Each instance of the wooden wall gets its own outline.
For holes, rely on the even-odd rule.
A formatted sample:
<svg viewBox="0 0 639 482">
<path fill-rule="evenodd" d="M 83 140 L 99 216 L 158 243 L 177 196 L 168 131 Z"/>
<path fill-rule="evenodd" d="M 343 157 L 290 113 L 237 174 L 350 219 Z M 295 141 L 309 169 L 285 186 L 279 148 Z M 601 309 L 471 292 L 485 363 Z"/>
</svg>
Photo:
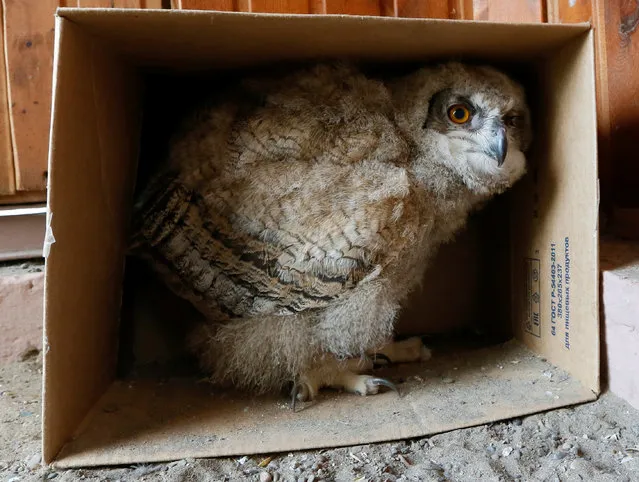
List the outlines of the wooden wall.
<svg viewBox="0 0 639 482">
<path fill-rule="evenodd" d="M 45 197 L 51 97 L 54 32 L 54 12 L 59 7 L 85 7 L 162 8 L 162 0 L 0 0 L 0 19 L 1 25 L 0 48 L 0 204 L 12 204 L 43 201 Z"/>
<path fill-rule="evenodd" d="M 273 13 L 319 14 L 354 14 L 425 18 L 441 18 L 507 22 L 542 22 L 563 23 L 591 21 L 595 27 L 598 73 L 597 83 L 602 203 L 606 215 L 639 210 L 639 161 L 634 153 L 634 139 L 639 133 L 639 68 L 633 68 L 633 62 L 639 61 L 637 30 L 639 23 L 639 0 L 74 0 L 0 0 L 3 35 L 0 44 L 0 69 L 6 69 L 7 76 L 0 75 L 0 203 L 41 199 L 46 185 L 46 164 L 50 107 L 51 72 L 53 29 L 53 12 L 57 6 L 192 9 Z"/>
<path fill-rule="evenodd" d="M 602 227 L 617 235 L 630 238 L 639 239 L 639 157 L 635 152 L 636 140 L 639 135 L 639 28 L 639 0 L 548 0 L 548 21 L 565 23 L 591 21 L 595 28 L 597 67 L 597 87 L 599 146 L 599 164 L 601 185 Z"/>
<path fill-rule="evenodd" d="M 503 21 L 544 21 L 545 2 L 541 0 L 171 0 L 172 8 L 194 10 L 210 10 L 271 13 L 325 14 L 345 14 L 387 16 L 421 18 L 468 19 Z"/>
</svg>

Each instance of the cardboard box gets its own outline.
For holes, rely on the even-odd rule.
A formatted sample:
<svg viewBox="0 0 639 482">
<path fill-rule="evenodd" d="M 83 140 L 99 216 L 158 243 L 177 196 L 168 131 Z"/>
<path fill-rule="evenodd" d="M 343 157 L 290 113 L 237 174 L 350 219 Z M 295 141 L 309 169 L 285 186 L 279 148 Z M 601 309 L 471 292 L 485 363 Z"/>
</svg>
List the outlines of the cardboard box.
<svg viewBox="0 0 639 482">
<path fill-rule="evenodd" d="M 598 197 L 593 36 L 589 25 L 534 25 L 336 16 L 263 15 L 202 12 L 60 9 L 57 16 L 52 130 L 51 134 L 45 301 L 43 459 L 62 467 L 148 462 L 193 457 L 274 452 L 365 443 L 419 436 L 527 414 L 595 399 L 599 393 L 598 284 Z M 422 61 L 460 56 L 507 64 L 513 62 L 525 70 L 535 116 L 536 145 L 530 156 L 531 172 L 511 193 L 501 198 L 466 236 L 472 250 L 447 249 L 435 268 L 449 274 L 429 286 L 445 282 L 455 304 L 479 308 L 462 310 L 433 308 L 417 296 L 405 326 L 417 331 L 429 312 L 451 317 L 433 321 L 442 327 L 460 322 L 452 317 L 470 317 L 503 330 L 511 341 L 467 351 L 443 351 L 428 365 L 404 368 L 406 381 L 401 399 L 391 392 L 373 396 L 329 395 L 302 412 L 290 412 L 285 399 L 276 396 L 253 399 L 240 394 L 216 392 L 189 379 L 127 381 L 116 379 L 125 262 L 124 249 L 139 150 L 147 72 L 173 74 L 335 56 L 379 62 Z M 481 253 L 481 260 L 468 267 L 455 252 Z M 474 277 L 465 290 L 458 287 L 465 274 Z M 164 100 L 178 94 L 166 90 Z"/>
</svg>

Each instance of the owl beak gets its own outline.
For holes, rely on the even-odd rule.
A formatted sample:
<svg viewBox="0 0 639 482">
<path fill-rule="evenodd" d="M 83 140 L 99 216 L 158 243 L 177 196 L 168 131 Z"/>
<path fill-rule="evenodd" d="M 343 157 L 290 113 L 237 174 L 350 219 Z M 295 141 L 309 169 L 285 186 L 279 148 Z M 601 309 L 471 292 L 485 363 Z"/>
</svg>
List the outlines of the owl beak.
<svg viewBox="0 0 639 482">
<path fill-rule="evenodd" d="M 497 127 L 495 132 L 495 136 L 491 142 L 489 146 L 490 154 L 497 162 L 500 168 L 503 164 L 507 155 L 508 147 L 508 141 L 505 126 L 500 123 Z"/>
</svg>

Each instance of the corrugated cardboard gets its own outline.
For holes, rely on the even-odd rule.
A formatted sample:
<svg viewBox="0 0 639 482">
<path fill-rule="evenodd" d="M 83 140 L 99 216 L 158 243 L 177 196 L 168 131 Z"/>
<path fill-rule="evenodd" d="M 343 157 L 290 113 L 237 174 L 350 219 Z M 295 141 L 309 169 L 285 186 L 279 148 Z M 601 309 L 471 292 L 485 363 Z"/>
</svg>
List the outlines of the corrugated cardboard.
<svg viewBox="0 0 639 482">
<path fill-rule="evenodd" d="M 589 25 L 530 25 L 340 16 L 264 15 L 202 12 L 60 9 L 57 16 L 53 106 L 49 174 L 49 203 L 45 294 L 43 459 L 63 467 L 144 462 L 194 457 L 268 452 L 363 443 L 424 435 L 591 400 L 599 393 L 597 180 L 593 42 Z M 319 402 L 293 414 L 284 399 L 215 392 L 189 379 L 116 381 L 125 260 L 124 247 L 137 168 L 147 71 L 181 74 L 209 69 L 263 65 L 275 61 L 335 57 L 340 56 L 380 62 L 432 60 L 454 56 L 525 65 L 536 118 L 536 139 L 530 175 L 511 193 L 497 201 L 465 236 L 466 243 L 448 248 L 429 273 L 454 295 L 455 310 L 445 306 L 433 296 L 418 296 L 401 323 L 407 333 L 421 330 L 425 319 L 435 331 L 472 322 L 505 330 L 512 341 L 479 349 L 440 351 L 430 365 L 402 367 L 404 397 L 389 393 L 369 397 L 323 394 Z M 541 375 L 546 370 L 554 370 L 562 384 Z M 442 378 L 454 373 L 455 384 L 443 383 Z M 459 277 L 469 277 L 460 290 Z"/>
</svg>

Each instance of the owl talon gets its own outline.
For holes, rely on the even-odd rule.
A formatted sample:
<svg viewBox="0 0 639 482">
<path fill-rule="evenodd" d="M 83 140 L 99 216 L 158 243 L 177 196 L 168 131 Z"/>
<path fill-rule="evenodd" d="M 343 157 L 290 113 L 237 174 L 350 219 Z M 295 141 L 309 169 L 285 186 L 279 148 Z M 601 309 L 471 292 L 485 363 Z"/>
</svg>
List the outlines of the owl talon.
<svg viewBox="0 0 639 482">
<path fill-rule="evenodd" d="M 372 378 L 367 381 L 372 385 L 377 386 L 383 386 L 388 388 L 396 392 L 398 396 L 402 397 L 397 386 L 388 380 L 381 378 Z"/>
<path fill-rule="evenodd" d="M 291 402 L 290 407 L 293 412 L 297 411 L 296 410 L 296 403 L 299 392 L 299 385 L 295 384 L 292 389 L 291 394 Z"/>
<path fill-rule="evenodd" d="M 309 386 L 305 383 L 295 383 L 291 391 L 291 403 L 290 407 L 294 413 L 296 409 L 296 403 L 299 399 L 299 401 L 307 401 L 310 397 L 311 391 Z"/>
<path fill-rule="evenodd" d="M 296 401 L 298 393 L 299 385 L 295 384 L 292 389 L 291 394 L 291 402 L 290 407 L 293 412 L 295 412 L 296 406 Z"/>
</svg>

